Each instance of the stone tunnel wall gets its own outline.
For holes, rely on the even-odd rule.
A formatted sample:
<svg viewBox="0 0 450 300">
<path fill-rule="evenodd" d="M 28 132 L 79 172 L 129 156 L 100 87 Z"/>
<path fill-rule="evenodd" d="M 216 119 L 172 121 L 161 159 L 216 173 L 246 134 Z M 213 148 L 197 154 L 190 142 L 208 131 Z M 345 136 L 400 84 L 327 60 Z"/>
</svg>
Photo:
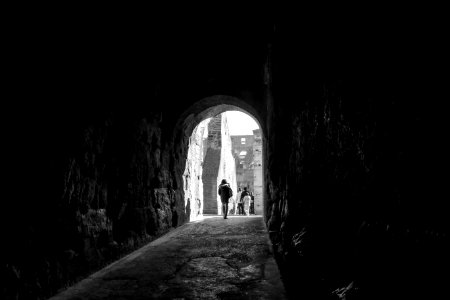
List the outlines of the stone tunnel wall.
<svg viewBox="0 0 450 300">
<path fill-rule="evenodd" d="M 2 244 L 6 253 L 1 258 L 0 270 L 2 278 L 1 297 L 15 299 L 45 299 L 134 249 L 182 224 L 187 221 L 183 179 L 191 134 L 200 121 L 199 114 L 215 105 L 236 105 L 253 113 L 258 112 L 262 106 L 255 86 L 259 84 L 259 55 L 248 48 L 249 58 L 233 59 L 246 46 L 234 47 L 227 43 L 209 43 L 208 38 L 180 41 L 198 30 L 189 31 L 190 21 L 171 34 L 154 26 L 151 33 L 142 31 L 142 26 L 132 26 L 124 15 L 123 27 L 108 21 L 84 22 L 78 25 L 69 18 L 50 20 L 41 28 L 42 22 L 34 23 L 23 40 L 36 46 L 14 44 L 23 50 L 11 60 L 17 63 L 12 76 L 15 92 L 5 101 L 1 127 L 6 147 L 2 168 L 7 175 L 2 205 Z M 251 33 L 239 27 L 238 34 L 246 32 L 245 43 Z M 197 105 L 199 100 L 214 97 Z M 245 71 L 240 69 L 241 63 L 246 64 Z M 216 31 L 210 37 L 222 36 Z M 218 198 L 215 188 L 213 200 Z M 175 24 L 169 21 L 167 29 Z"/>
<path fill-rule="evenodd" d="M 175 122 L 162 123 L 165 117 L 163 113 L 118 111 L 108 112 L 89 111 L 81 108 L 53 117 L 49 116 L 45 122 L 35 123 L 39 131 L 39 135 L 28 137 L 32 140 L 36 136 L 35 146 L 42 142 L 42 147 L 33 153 L 34 157 L 23 159 L 28 164 L 22 166 L 22 170 L 29 169 L 37 175 L 22 194 L 21 198 L 28 203 L 26 210 L 22 210 L 19 202 L 10 201 L 6 208 L 11 214 L 1 220 L 7 224 L 18 224 L 13 230 L 7 231 L 5 226 L 1 227 L 10 243 L 6 249 L 5 263 L 1 268 L 7 288 L 2 290 L 3 295 L 13 298 L 25 299 L 46 298 L 63 288 L 85 277 L 95 270 L 171 230 L 189 220 L 181 182 L 187 156 L 187 146 L 186 153 L 173 151 L 171 134 Z M 191 215 L 199 213 L 193 205 Z M 181 163 L 174 163 L 178 156 Z M 189 137 L 185 136 L 186 145 Z"/>
<path fill-rule="evenodd" d="M 386 82 L 365 82 L 361 80 L 336 81 L 307 85 L 308 79 L 302 78 L 305 83 L 302 104 L 291 96 L 295 94 L 284 73 L 278 69 L 273 75 L 281 76 L 266 97 L 274 99 L 268 120 L 269 138 L 265 145 L 268 168 L 266 186 L 268 198 L 266 204 L 267 224 L 280 268 L 290 294 L 315 299 L 327 299 L 338 294 L 354 295 L 355 299 L 396 298 L 437 295 L 444 291 L 445 282 L 437 272 L 450 264 L 445 252 L 449 251 L 447 226 L 443 203 L 437 200 L 441 180 L 434 167 L 444 160 L 441 140 L 435 130 L 441 128 L 420 105 L 398 92 Z M 285 96 L 293 102 L 280 103 Z"/>
</svg>

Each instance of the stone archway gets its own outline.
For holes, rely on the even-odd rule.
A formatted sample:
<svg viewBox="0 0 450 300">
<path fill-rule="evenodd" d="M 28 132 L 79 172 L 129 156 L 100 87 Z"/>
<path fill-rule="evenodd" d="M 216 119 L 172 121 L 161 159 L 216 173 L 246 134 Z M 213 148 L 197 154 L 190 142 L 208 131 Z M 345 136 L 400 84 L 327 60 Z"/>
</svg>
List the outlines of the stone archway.
<svg viewBox="0 0 450 300">
<path fill-rule="evenodd" d="M 178 165 L 184 169 L 177 172 L 177 181 L 181 183 L 185 198 L 185 211 L 188 222 L 202 216 L 203 212 L 209 213 L 213 213 L 218 210 L 217 205 L 213 204 L 205 207 L 204 196 L 206 194 L 212 198 L 217 197 L 216 193 L 217 187 L 215 183 L 218 177 L 211 177 L 212 173 L 218 174 L 219 163 L 214 170 L 209 170 L 211 174 L 201 177 L 202 172 L 196 172 L 197 167 L 192 164 L 189 160 L 194 156 L 198 158 L 201 153 L 205 159 L 206 152 L 203 144 L 199 140 L 199 136 L 204 135 L 205 129 L 205 124 L 199 125 L 206 119 L 213 118 L 227 111 L 240 111 L 253 118 L 260 128 L 259 135 L 260 142 L 258 146 L 260 153 L 263 147 L 266 129 L 259 113 L 246 102 L 235 97 L 223 95 L 218 95 L 207 97 L 197 102 L 182 114 L 177 123 L 175 135 L 175 142 L 176 152 L 180 154 L 177 159 L 181 160 Z M 264 192 L 264 165 L 262 152 L 258 164 L 261 170 L 259 172 L 260 179 L 258 184 L 259 188 L 258 193 L 259 201 L 260 205 L 258 210 L 259 214 L 264 214 L 264 201 L 265 197 Z M 208 190 L 202 191 L 199 187 L 203 185 L 203 180 L 209 180 L 208 186 Z M 196 147 L 196 149 L 190 151 L 190 146 Z M 237 190 L 235 180 L 232 186 Z M 193 192 L 188 190 L 190 187 L 196 190 Z M 220 150 L 216 150 L 215 153 L 220 155 Z M 216 155 L 216 160 L 220 157 Z"/>
</svg>

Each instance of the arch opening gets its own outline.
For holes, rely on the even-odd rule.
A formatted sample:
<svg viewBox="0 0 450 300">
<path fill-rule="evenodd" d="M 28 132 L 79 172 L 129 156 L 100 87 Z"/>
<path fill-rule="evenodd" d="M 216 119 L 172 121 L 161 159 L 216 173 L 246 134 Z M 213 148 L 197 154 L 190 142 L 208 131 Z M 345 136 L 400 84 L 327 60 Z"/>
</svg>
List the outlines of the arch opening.
<svg viewBox="0 0 450 300">
<path fill-rule="evenodd" d="M 237 197 L 238 188 L 247 188 L 252 194 L 253 205 L 246 203 L 245 210 L 246 215 L 264 215 L 263 162 L 263 128 L 260 124 L 258 116 L 253 115 L 238 105 L 228 104 L 220 104 L 214 105 L 214 100 L 211 105 L 199 111 L 193 107 L 193 111 L 187 112 L 181 122 L 186 139 L 183 147 L 186 153 L 184 157 L 185 161 L 181 182 L 183 186 L 186 221 L 193 221 L 201 219 L 206 215 L 222 215 L 221 201 L 217 191 L 222 179 L 226 179 L 230 184 L 234 194 L 229 203 L 228 210 L 229 215 L 238 215 L 237 202 Z M 254 127 L 243 133 L 230 128 L 229 112 L 240 112 L 254 123 Z M 236 117 L 233 117 L 233 128 L 235 127 Z M 241 143 L 244 138 L 246 143 Z"/>
</svg>

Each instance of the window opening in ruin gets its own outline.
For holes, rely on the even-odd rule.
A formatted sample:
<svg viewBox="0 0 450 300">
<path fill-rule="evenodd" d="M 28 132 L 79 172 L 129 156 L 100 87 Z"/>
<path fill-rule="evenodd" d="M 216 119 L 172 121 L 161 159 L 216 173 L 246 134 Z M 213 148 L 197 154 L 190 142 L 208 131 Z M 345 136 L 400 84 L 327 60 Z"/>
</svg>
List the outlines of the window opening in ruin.
<svg viewBox="0 0 450 300">
<path fill-rule="evenodd" d="M 254 194 L 255 204 L 255 211 L 256 215 L 263 215 L 263 194 L 262 167 L 260 163 L 262 160 L 262 142 L 261 131 L 258 125 L 252 117 L 240 111 L 226 111 L 227 118 L 230 129 L 230 134 L 233 146 L 233 153 L 236 163 L 236 180 L 237 186 L 242 188 L 247 187 L 249 191 Z"/>
</svg>

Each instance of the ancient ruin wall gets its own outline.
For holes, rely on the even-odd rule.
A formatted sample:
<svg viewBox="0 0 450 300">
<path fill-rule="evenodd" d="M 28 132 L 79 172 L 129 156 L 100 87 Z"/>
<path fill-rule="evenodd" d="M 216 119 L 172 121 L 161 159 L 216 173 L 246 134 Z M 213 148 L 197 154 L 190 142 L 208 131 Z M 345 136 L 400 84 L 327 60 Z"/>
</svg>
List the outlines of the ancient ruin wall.
<svg viewBox="0 0 450 300">
<path fill-rule="evenodd" d="M 221 156 L 219 170 L 217 179 L 218 184 L 220 184 L 221 180 L 225 179 L 229 182 L 235 196 L 237 190 L 236 171 L 235 160 L 232 153 L 232 143 L 231 139 L 228 125 L 228 121 L 226 117 L 226 114 L 222 114 L 221 133 L 222 146 L 221 149 Z M 220 196 L 217 195 L 217 200 L 220 208 L 221 199 L 220 201 Z M 219 214 L 223 213 L 219 210 Z"/>
<path fill-rule="evenodd" d="M 428 195 L 434 193 L 436 178 L 430 170 L 433 163 L 424 164 L 419 161 L 426 155 L 428 160 L 433 160 L 431 143 L 416 143 L 420 140 L 429 140 L 430 131 L 419 129 L 427 124 L 419 107 L 410 107 L 408 111 L 404 112 L 405 103 L 385 95 L 364 94 L 360 88 L 365 84 L 357 80 L 353 82 L 335 82 L 318 86 L 304 87 L 303 105 L 289 106 L 290 99 L 283 103 L 283 91 L 292 96 L 297 87 L 277 86 L 277 98 L 268 121 L 267 165 L 268 171 L 266 185 L 268 196 L 266 211 L 268 218 L 267 224 L 282 273 L 289 274 L 285 279 L 289 292 L 297 295 L 302 294 L 317 296 L 323 290 L 317 282 L 325 282 L 329 289 L 338 289 L 353 283 L 352 291 L 359 290 L 363 299 L 373 295 L 375 290 L 380 295 L 392 290 L 402 295 L 410 289 L 412 283 L 432 285 L 440 281 L 440 277 L 426 278 L 413 269 L 420 265 L 430 275 L 442 259 L 446 243 L 443 238 L 432 238 L 442 236 L 444 216 L 434 219 L 430 215 L 439 216 L 439 209 L 425 211 L 422 199 L 430 199 L 437 208 L 441 206 Z M 424 179 L 422 174 L 427 174 L 431 179 Z"/>
<path fill-rule="evenodd" d="M 204 184 L 203 189 L 203 197 L 204 201 L 203 212 L 205 214 L 217 214 L 218 210 L 220 207 L 217 202 L 217 185 L 218 187 L 217 179 L 220 166 L 221 146 L 222 142 L 221 137 L 221 115 L 212 118 L 208 125 L 208 134 L 206 154 L 205 154 L 202 180 Z"/>
<path fill-rule="evenodd" d="M 21 287 L 36 286 L 32 292 L 27 288 L 27 293 L 33 293 L 34 297 L 48 297 L 64 286 L 76 282 L 99 268 L 189 220 L 186 210 L 182 185 L 177 183 L 177 177 L 182 179 L 187 153 L 173 151 L 171 144 L 174 121 L 162 122 L 168 116 L 161 113 L 130 113 L 124 112 L 98 113 L 75 110 L 62 116 L 65 120 L 51 119 L 54 123 L 39 124 L 40 138 L 46 142 L 41 152 L 35 153 L 43 163 L 41 168 L 33 168 L 40 173 L 30 185 L 30 193 L 25 198 L 37 204 L 23 216 L 15 216 L 14 221 L 23 223 L 24 229 L 16 228 L 17 232 L 33 230 L 34 235 L 19 235 L 8 251 L 8 263 L 3 271 L 12 275 L 6 282 L 9 294 L 15 295 L 20 292 Z M 180 137 L 179 144 L 186 143 L 189 137 Z M 33 254 L 27 253 L 29 249 L 33 249 Z M 175 163 L 178 156 L 181 163 Z M 8 211 L 18 211 L 12 208 Z"/>
<path fill-rule="evenodd" d="M 252 161 L 253 163 L 253 153 L 254 135 L 234 135 L 230 138 L 232 138 L 233 147 L 233 151 L 236 163 L 236 170 L 237 182 L 238 186 L 242 188 L 247 187 L 253 193 L 254 187 L 254 175 Z M 242 157 L 240 154 L 242 151 L 246 151 L 246 155 Z M 243 144 L 241 139 L 245 139 Z"/>
<path fill-rule="evenodd" d="M 255 200 L 254 204 L 255 206 L 255 214 L 259 215 L 263 215 L 263 170 L 262 163 L 263 165 L 262 156 L 262 140 L 261 131 L 262 130 L 258 129 L 253 131 L 254 135 L 253 152 L 253 165 L 254 189 L 253 191 Z"/>
<path fill-rule="evenodd" d="M 183 175 L 184 180 L 183 181 L 186 212 L 187 221 L 191 221 L 199 219 L 203 214 L 203 183 L 202 179 L 203 175 L 203 165 L 206 152 L 205 146 L 207 146 L 206 140 L 208 136 L 208 126 L 210 119 L 208 119 L 201 122 L 194 130 L 189 140 L 189 147 L 185 171 Z"/>
<path fill-rule="evenodd" d="M 218 194 L 218 186 L 223 178 L 228 180 L 234 192 L 236 189 L 236 179 L 235 162 L 231 150 L 231 141 L 226 116 L 225 114 L 220 114 L 213 118 L 208 125 L 208 144 L 204 162 L 203 176 L 202 178 L 204 185 L 204 206 L 203 213 L 208 214 L 221 214 L 221 202 L 220 197 Z"/>
</svg>

